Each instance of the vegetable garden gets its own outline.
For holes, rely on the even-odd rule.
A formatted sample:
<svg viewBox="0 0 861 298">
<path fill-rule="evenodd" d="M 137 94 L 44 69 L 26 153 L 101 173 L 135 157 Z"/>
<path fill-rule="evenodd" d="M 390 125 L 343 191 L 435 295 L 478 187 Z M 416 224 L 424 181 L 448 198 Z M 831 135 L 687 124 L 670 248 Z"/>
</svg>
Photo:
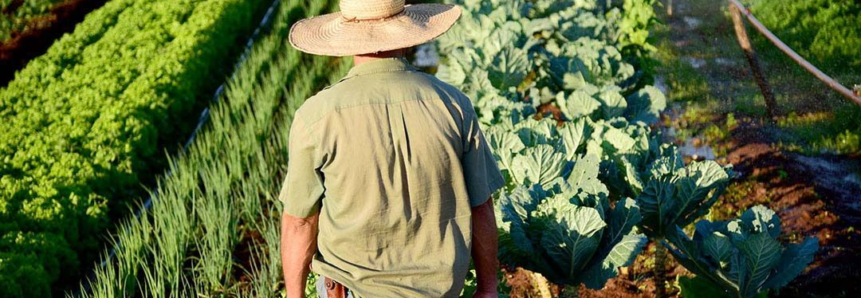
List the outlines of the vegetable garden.
<svg viewBox="0 0 861 298">
<path fill-rule="evenodd" d="M 0 297 L 280 297 L 284 292 L 280 262 L 280 203 L 275 199 L 286 170 L 287 146 L 292 115 L 305 99 L 344 76 L 351 66 L 349 60 L 301 54 L 286 43 L 290 26 L 299 19 L 337 10 L 337 1 L 297 1 L 199 0 L 167 1 L 111 0 L 19 73 L 0 94 Z M 457 0 L 465 12 L 455 27 L 434 44 L 440 56 L 436 77 L 463 90 L 471 99 L 507 184 L 495 201 L 500 237 L 499 259 L 506 267 L 506 277 L 518 267 L 530 285 L 501 289 L 514 297 L 577 297 L 582 287 L 600 289 L 624 267 L 631 266 L 649 243 L 654 247 L 656 297 L 667 297 L 665 264 L 672 258 L 691 273 L 679 280 L 683 297 L 761 297 L 786 285 L 810 264 L 819 247 L 816 238 L 788 242 L 776 213 L 761 205 L 739 213 L 736 219 L 713 221 L 708 213 L 734 178 L 733 166 L 710 161 L 686 162 L 675 146 L 661 143 L 657 124 L 669 102 L 654 85 L 649 31 L 655 23 L 654 0 L 599 1 L 595 0 Z M 244 52 L 242 47 L 267 9 L 271 10 Z M 475 283 L 468 281 L 463 295 L 469 297 Z M 208 105 L 199 124 L 195 116 Z"/>
</svg>

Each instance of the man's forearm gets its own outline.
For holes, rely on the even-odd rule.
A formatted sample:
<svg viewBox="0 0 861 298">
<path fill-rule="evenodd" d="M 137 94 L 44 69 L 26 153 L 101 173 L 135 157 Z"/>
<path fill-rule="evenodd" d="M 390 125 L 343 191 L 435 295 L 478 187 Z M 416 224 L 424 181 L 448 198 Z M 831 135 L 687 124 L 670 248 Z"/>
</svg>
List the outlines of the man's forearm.
<svg viewBox="0 0 861 298">
<path fill-rule="evenodd" d="M 282 218 L 281 249 L 281 254 L 283 266 L 283 271 L 288 298 L 295 298 L 304 297 L 306 279 L 310 270 L 309 266 L 313 256 L 317 249 L 317 245 L 316 240 L 319 215 L 316 214 L 304 219 L 297 218 L 284 214 Z"/>
<path fill-rule="evenodd" d="M 497 288 L 497 274 L 499 267 L 497 258 L 498 242 L 498 234 L 494 213 L 492 197 L 487 202 L 472 209 L 472 223 L 473 227 L 472 240 L 472 256 L 477 276 L 478 291 L 495 292 Z"/>
</svg>

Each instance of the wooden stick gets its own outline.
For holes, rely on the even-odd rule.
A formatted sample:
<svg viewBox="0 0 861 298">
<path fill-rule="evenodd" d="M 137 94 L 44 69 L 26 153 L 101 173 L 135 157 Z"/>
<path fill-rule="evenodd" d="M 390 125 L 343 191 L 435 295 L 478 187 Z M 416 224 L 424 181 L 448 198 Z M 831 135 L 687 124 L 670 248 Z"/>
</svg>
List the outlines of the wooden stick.
<svg viewBox="0 0 861 298">
<path fill-rule="evenodd" d="M 743 22 L 739 8 L 730 5 L 730 9 L 734 25 L 737 38 L 740 45 L 744 52 L 748 62 L 751 68 L 757 84 L 761 90 L 765 100 L 768 117 L 773 121 L 776 114 L 776 100 L 772 91 L 763 73 L 759 62 L 758 57 L 749 40 L 746 29 Z"/>
<path fill-rule="evenodd" d="M 673 15 L 673 0 L 667 0 L 667 8 L 666 12 L 669 17 L 672 17 Z"/>
<path fill-rule="evenodd" d="M 821 71 L 798 54 L 779 39 L 752 15 L 748 9 L 743 6 L 738 0 L 729 0 L 732 5 L 737 9 L 743 12 L 746 17 L 751 24 L 770 41 L 777 47 L 813 75 L 832 89 L 836 91 L 848 99 L 861 106 L 861 96 L 853 93 L 853 91 L 842 85 L 838 82 Z"/>
</svg>

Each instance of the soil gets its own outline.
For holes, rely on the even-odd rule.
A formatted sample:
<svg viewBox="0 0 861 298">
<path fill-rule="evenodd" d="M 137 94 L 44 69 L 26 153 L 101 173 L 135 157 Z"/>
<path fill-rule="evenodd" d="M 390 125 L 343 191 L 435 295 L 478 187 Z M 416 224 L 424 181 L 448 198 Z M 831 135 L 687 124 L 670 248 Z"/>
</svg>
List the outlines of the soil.
<svg viewBox="0 0 861 298">
<path fill-rule="evenodd" d="M 71 0 L 60 3 L 53 7 L 47 15 L 33 20 L 29 30 L 25 32 L 14 32 L 11 38 L 0 42 L 0 86 L 4 86 L 14 78 L 15 72 L 21 69 L 32 59 L 45 53 L 55 40 L 64 34 L 72 31 L 76 25 L 84 19 L 85 15 L 97 8 L 101 7 L 108 0 Z"/>
</svg>

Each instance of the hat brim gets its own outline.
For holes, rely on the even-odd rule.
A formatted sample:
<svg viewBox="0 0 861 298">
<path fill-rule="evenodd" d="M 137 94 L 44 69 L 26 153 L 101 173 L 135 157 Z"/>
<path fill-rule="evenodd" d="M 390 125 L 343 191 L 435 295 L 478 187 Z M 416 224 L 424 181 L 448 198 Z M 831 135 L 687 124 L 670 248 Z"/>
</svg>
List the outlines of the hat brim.
<svg viewBox="0 0 861 298">
<path fill-rule="evenodd" d="M 428 42 L 440 36 L 453 26 L 461 14 L 460 6 L 443 4 L 419 4 L 405 6 L 404 11 L 396 15 L 380 20 L 372 20 L 352 21 L 344 19 L 340 12 L 333 13 L 301 20 L 294 24 L 291 28 L 288 41 L 297 49 L 310 54 L 332 56 L 348 56 L 375 53 L 410 47 Z"/>
</svg>

